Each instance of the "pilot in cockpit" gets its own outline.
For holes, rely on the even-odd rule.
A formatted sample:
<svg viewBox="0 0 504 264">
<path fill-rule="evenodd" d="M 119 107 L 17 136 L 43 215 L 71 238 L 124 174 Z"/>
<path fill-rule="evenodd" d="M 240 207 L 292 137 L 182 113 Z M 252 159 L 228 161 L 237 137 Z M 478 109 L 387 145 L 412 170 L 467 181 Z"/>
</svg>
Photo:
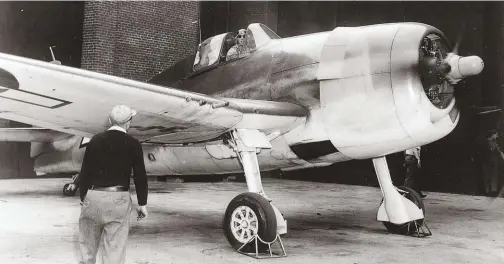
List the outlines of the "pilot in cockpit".
<svg viewBox="0 0 504 264">
<path fill-rule="evenodd" d="M 227 53 L 226 57 L 226 61 L 237 58 L 241 58 L 246 56 L 250 54 L 250 48 L 247 46 L 246 31 L 245 29 L 241 29 L 238 31 L 238 35 L 234 38 L 236 38 L 236 44 L 230 48 L 230 49 Z"/>
</svg>

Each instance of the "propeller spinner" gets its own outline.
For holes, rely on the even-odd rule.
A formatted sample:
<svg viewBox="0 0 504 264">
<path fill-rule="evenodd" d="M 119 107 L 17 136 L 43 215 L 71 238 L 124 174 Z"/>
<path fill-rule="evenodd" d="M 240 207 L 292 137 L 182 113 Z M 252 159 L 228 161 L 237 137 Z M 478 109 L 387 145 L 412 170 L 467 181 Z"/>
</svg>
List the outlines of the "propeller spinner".
<svg viewBox="0 0 504 264">
<path fill-rule="evenodd" d="M 457 55 L 454 53 L 449 53 L 444 62 L 444 63 L 449 65 L 451 69 L 444 77 L 453 85 L 464 78 L 470 76 L 478 75 L 482 71 L 484 67 L 484 63 L 482 59 L 478 56 L 469 56 L 465 57 Z"/>
</svg>

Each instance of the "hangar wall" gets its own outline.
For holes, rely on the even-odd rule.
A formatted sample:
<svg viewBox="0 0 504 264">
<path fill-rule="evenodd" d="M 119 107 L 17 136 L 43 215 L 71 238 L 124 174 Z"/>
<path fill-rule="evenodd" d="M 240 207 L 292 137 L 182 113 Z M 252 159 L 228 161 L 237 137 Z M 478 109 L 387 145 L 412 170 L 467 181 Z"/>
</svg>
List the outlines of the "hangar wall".
<svg viewBox="0 0 504 264">
<path fill-rule="evenodd" d="M 106 2 L 90 1 L 84 3 L 84 16 L 82 54 L 82 68 L 102 73 L 114 75 L 131 79 L 144 81 L 188 55 L 194 51 L 199 41 L 199 3 L 194 1 L 173 2 L 169 1 L 152 2 L 148 1 L 128 1 Z"/>
<path fill-rule="evenodd" d="M 49 46 L 54 46 L 55 57 L 65 65 L 80 67 L 81 57 L 83 2 L 0 2 L 0 52 L 7 53 L 39 60 L 48 61 L 52 60 Z M 0 142 L 0 178 L 34 177 L 33 162 L 29 156 L 30 143 L 18 143 Z M 0 119 L 0 127 L 20 127 L 27 125 Z"/>
<path fill-rule="evenodd" d="M 76 67 L 137 80 L 146 80 L 158 72 L 170 66 L 180 59 L 193 52 L 199 41 L 199 2 L 194 1 L 174 2 L 93 2 L 0 2 L 0 52 L 46 61 L 52 60 L 49 46 L 54 46 L 55 57 L 64 65 Z M 0 143 L 0 178 L 34 177 L 33 163 L 29 156 L 30 143 Z M 0 127 L 14 127 L 24 125 L 0 119 Z"/>
<path fill-rule="evenodd" d="M 248 2 L 234 1 L 200 1 L 201 9 L 201 27 L 202 41 L 212 36 L 226 32 L 235 32 L 242 28 L 246 28 L 251 23 L 261 23 L 268 26 L 271 29 L 276 32 L 278 23 L 278 3 L 269 1 Z"/>
</svg>

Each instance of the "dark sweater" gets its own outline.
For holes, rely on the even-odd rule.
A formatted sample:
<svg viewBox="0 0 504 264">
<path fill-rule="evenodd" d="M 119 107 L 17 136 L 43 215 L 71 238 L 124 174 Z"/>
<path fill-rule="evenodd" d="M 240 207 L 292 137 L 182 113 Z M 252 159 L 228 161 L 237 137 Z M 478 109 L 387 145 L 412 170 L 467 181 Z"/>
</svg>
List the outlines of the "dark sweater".
<svg viewBox="0 0 504 264">
<path fill-rule="evenodd" d="M 101 187 L 118 186 L 122 186 L 129 187 L 131 173 L 133 172 L 134 183 L 136 188 L 138 203 L 140 205 L 147 205 L 147 200 L 148 186 L 142 148 L 140 142 L 131 136 L 123 132 L 115 130 L 108 130 L 94 136 L 87 145 L 80 174 L 80 197 L 82 202 L 88 190 L 93 185 Z"/>
</svg>

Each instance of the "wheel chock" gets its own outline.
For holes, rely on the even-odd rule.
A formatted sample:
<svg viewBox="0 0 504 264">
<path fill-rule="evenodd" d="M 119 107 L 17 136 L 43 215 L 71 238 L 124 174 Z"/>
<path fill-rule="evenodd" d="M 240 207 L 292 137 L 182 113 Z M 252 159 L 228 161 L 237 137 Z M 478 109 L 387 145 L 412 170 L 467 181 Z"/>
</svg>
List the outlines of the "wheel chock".
<svg viewBox="0 0 504 264">
<path fill-rule="evenodd" d="M 238 253 L 257 259 L 261 259 L 276 258 L 287 257 L 287 255 L 282 241 L 279 234 L 277 232 L 276 238 L 271 242 L 266 242 L 263 240 L 256 234 L 248 241 L 245 243 L 239 248 L 237 250 Z M 253 240 L 255 244 L 255 252 L 250 252 L 252 253 L 240 251 L 246 245 L 252 242 Z M 259 243 L 261 243 L 268 246 L 268 252 L 262 253 L 259 252 L 258 247 Z M 272 245 L 275 245 L 273 244 L 278 244 L 281 250 L 281 254 L 280 252 L 273 252 L 272 249 Z"/>
<path fill-rule="evenodd" d="M 415 220 L 407 224 L 408 232 L 409 233 L 410 232 L 410 228 L 414 229 L 412 230 L 411 236 L 414 236 L 418 238 L 423 237 L 431 236 L 433 234 L 432 233 L 429 227 L 427 226 L 426 222 L 425 218 L 421 225 L 418 225 Z"/>
</svg>

